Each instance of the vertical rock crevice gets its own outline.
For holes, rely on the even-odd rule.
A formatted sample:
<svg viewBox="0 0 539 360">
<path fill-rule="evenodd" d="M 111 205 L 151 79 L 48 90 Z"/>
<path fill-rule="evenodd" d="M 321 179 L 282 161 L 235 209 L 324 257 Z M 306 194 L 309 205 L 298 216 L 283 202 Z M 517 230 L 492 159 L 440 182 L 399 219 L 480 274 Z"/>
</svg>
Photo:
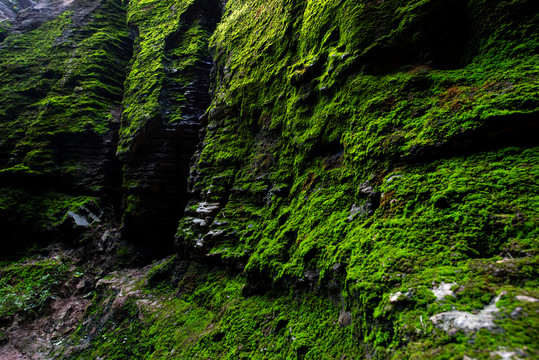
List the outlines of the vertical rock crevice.
<svg viewBox="0 0 539 360">
<path fill-rule="evenodd" d="M 220 19 L 221 13 L 221 3 L 215 0 L 201 0 L 193 2 L 181 16 L 178 29 L 164 38 L 164 52 L 161 61 L 162 74 L 158 99 L 159 113 L 150 119 L 132 141 L 128 152 L 124 158 L 124 197 L 123 234 L 127 240 L 136 244 L 144 256 L 157 257 L 173 251 L 173 237 L 187 201 L 187 180 L 191 159 L 199 142 L 199 132 L 202 127 L 201 119 L 212 101 L 209 94 L 210 76 L 213 66 L 213 60 L 208 48 L 209 39 Z"/>
</svg>

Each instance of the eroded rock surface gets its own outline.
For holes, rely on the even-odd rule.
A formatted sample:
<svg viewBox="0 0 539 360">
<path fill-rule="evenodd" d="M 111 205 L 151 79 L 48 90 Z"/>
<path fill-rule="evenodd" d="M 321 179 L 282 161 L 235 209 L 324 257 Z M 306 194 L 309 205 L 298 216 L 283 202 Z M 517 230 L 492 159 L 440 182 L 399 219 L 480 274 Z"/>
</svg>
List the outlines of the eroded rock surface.
<svg viewBox="0 0 539 360">
<path fill-rule="evenodd" d="M 496 304 L 504 294 L 500 294 L 492 300 L 490 304 L 486 306 L 476 314 L 473 314 L 469 312 L 459 311 L 453 310 L 448 312 L 444 312 L 433 316 L 430 319 L 437 327 L 446 331 L 446 332 L 458 330 L 462 330 L 467 333 L 477 331 L 482 328 L 492 331 L 498 327 L 494 322 L 496 315 L 500 312 Z"/>
</svg>

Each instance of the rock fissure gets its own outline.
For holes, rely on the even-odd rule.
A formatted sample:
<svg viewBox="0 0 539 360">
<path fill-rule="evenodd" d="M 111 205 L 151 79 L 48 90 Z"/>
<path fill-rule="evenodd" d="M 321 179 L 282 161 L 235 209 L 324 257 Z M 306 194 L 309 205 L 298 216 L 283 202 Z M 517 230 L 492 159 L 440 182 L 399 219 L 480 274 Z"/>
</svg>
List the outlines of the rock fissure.
<svg viewBox="0 0 539 360">
<path fill-rule="evenodd" d="M 199 133 L 202 127 L 200 119 L 206 111 L 210 103 L 209 89 L 210 75 L 213 68 L 213 61 L 206 45 L 221 16 L 221 5 L 218 1 L 202 0 L 189 5 L 179 17 L 178 29 L 165 37 L 163 46 L 164 50 L 160 62 L 163 73 L 160 82 L 161 89 L 158 95 L 159 114 L 148 120 L 143 132 L 139 133 L 132 141 L 128 153 L 124 156 L 124 202 L 126 209 L 123 219 L 123 230 L 126 237 L 139 244 L 150 257 L 171 253 L 173 249 L 173 237 L 187 201 L 187 181 L 191 160 L 199 143 Z M 148 237 L 162 238 L 164 243 L 145 246 Z M 144 46 L 144 38 L 138 46 Z"/>
</svg>

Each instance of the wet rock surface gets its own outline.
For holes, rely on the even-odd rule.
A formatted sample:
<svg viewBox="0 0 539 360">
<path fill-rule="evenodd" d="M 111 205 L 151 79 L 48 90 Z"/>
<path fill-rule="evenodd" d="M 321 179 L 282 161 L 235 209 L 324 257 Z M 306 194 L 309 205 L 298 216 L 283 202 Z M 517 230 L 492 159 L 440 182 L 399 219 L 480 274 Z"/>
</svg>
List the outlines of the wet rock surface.
<svg viewBox="0 0 539 360">
<path fill-rule="evenodd" d="M 75 12 L 75 23 L 79 24 L 100 4 L 100 0 L 3 0 L 0 3 L 0 19 L 12 21 L 13 25 L 11 30 L 15 32 L 23 32 L 30 31 L 35 29 L 47 21 L 50 20 L 64 12 L 70 10 Z"/>
</svg>

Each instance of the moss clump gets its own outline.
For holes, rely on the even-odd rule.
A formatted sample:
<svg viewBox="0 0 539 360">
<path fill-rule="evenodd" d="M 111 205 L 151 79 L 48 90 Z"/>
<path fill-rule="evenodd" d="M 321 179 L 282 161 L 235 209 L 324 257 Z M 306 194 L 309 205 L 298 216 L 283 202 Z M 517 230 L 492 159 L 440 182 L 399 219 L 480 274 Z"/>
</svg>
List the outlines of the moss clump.
<svg viewBox="0 0 539 360">
<path fill-rule="evenodd" d="M 188 106 L 186 97 L 198 75 L 201 63 L 209 61 L 208 39 L 210 35 L 208 20 L 198 15 L 198 1 L 168 1 L 130 1 L 128 8 L 128 25 L 136 31 L 134 54 L 131 60 L 130 69 L 125 85 L 122 122 L 118 152 L 119 156 L 126 156 L 138 137 L 162 123 L 171 126 L 181 124 L 184 119 L 183 108 Z"/>
<path fill-rule="evenodd" d="M 173 277 L 173 273 L 176 265 L 177 255 L 174 255 L 170 257 L 152 267 L 149 271 L 147 277 L 147 285 L 150 287 L 154 287 L 160 284 L 167 283 L 171 281 Z"/>
<path fill-rule="evenodd" d="M 106 197 L 102 204 L 111 205 L 115 202 L 108 192 L 114 188 L 114 138 L 119 126 L 119 109 L 123 94 L 123 84 L 127 62 L 131 54 L 132 40 L 125 24 L 126 11 L 120 0 L 101 1 L 82 21 L 80 5 L 76 3 L 68 10 L 30 31 L 9 33 L 0 46 L 0 103 L 0 183 L 2 195 L 0 209 L 4 215 L 1 221 L 9 236 L 1 240 L 2 249 L 12 248 L 14 244 L 26 244 L 74 234 L 62 234 L 61 224 L 66 220 L 67 212 L 91 202 L 100 202 L 99 197 Z"/>
<path fill-rule="evenodd" d="M 121 100 L 126 61 L 130 53 L 130 40 L 125 24 L 125 11 L 119 1 L 110 0 L 102 3 L 92 14 L 92 21 L 74 23 L 77 14 L 69 10 L 31 31 L 19 34 L 11 34 L 3 41 L 1 50 L 2 76 L 0 82 L 0 97 L 2 104 L 0 130 L 4 138 L 0 148 L 2 159 L 0 163 L 3 168 L 15 168 L 21 164 L 41 173 L 49 173 L 57 170 L 58 160 L 51 143 L 56 136 L 86 132 L 101 134 L 111 131 L 117 120 L 115 114 Z"/>
<path fill-rule="evenodd" d="M 76 225 L 70 213 L 86 215 L 90 212 L 96 216 L 101 216 L 101 211 L 96 198 L 87 196 L 72 196 L 49 190 L 35 190 L 31 192 L 26 188 L 4 187 L 0 189 L 0 212 L 1 218 L 0 223 L 6 232 L 0 243 L 3 258 L 9 256 L 12 251 L 22 250 L 26 247 L 36 244 L 42 245 L 51 240 L 65 240 L 69 242 L 74 241 L 78 233 L 74 229 Z M 88 216 L 87 222 L 91 223 L 95 220 Z"/>
<path fill-rule="evenodd" d="M 212 87 L 213 101 L 203 120 L 208 122 L 205 137 L 194 162 L 191 181 L 193 198 L 176 234 L 180 255 L 155 266 L 144 281 L 120 290 L 116 288 L 98 294 L 74 341 L 89 333 L 88 346 L 72 357 L 215 358 L 376 358 L 381 359 L 490 358 L 503 348 L 537 358 L 537 306 L 520 295 L 538 298 L 538 149 L 535 134 L 539 107 L 537 5 L 533 0 L 493 1 L 388 0 L 371 2 L 314 0 L 227 0 L 222 20 L 213 33 L 196 10 L 210 2 L 141 0 L 128 2 L 127 20 L 136 38 L 125 86 L 118 153 L 128 162 L 159 126 L 176 127 L 185 119 L 187 92 L 197 68 L 212 51 L 216 65 Z M 35 176 L 57 172 L 55 153 L 49 145 L 52 134 L 86 132 L 106 134 L 115 117 L 109 109 L 119 104 L 122 76 L 106 82 L 95 76 L 114 60 L 94 45 L 101 42 L 115 44 L 129 35 L 120 21 L 98 29 L 82 27 L 92 34 L 84 53 L 72 48 L 70 30 L 85 40 L 87 33 L 78 31 L 68 13 L 26 35 L 6 38 L 0 51 L 11 49 L 3 61 L 12 77 L 0 86 L 6 139 L 0 144 L 5 174 Z M 499 297 L 492 326 L 474 331 L 439 327 L 432 318 L 453 310 L 478 314 Z M 152 209 L 146 205 L 141 183 L 125 176 L 126 221 L 145 217 Z M 77 76 L 57 72 L 70 59 L 82 65 Z M 40 72 L 36 64 L 46 55 L 49 48 L 57 55 Z M 0 204 L 3 213 L 12 213 L 17 192 Z M 44 210 L 64 208 L 62 197 L 55 198 L 51 206 L 35 201 Z M 29 70 L 40 75 L 31 83 L 18 79 Z M 30 41 L 36 41 L 35 50 L 25 49 Z M 63 212 L 49 211 L 61 221 Z M 122 282 L 112 277 L 110 285 Z"/>
</svg>

